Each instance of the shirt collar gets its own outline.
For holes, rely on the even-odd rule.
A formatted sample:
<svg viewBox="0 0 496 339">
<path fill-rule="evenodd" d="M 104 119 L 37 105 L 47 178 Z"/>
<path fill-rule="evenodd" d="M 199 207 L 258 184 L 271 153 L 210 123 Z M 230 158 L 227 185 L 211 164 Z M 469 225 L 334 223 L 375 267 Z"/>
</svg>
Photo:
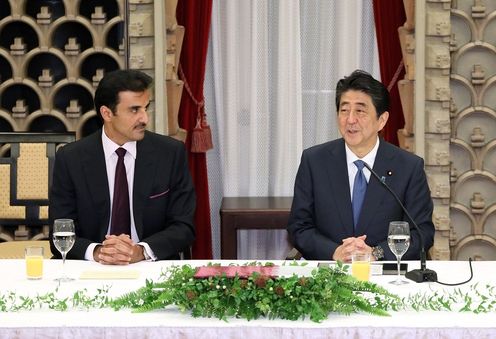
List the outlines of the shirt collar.
<svg viewBox="0 0 496 339">
<path fill-rule="evenodd" d="M 106 135 L 104 127 L 102 129 L 102 142 L 105 158 L 105 159 L 109 159 L 109 157 L 113 155 L 118 148 L 121 147 L 125 149 L 135 160 L 136 158 L 137 151 L 136 146 L 136 141 L 131 141 L 127 142 L 121 146 L 117 144 L 113 141 Z"/>
<path fill-rule="evenodd" d="M 362 160 L 365 162 L 372 168 L 374 164 L 380 142 L 379 137 L 377 137 L 376 142 L 374 146 L 370 152 L 362 158 L 358 158 L 348 146 L 345 142 L 345 146 L 347 163 L 349 165 L 353 164 L 355 160 Z"/>
</svg>

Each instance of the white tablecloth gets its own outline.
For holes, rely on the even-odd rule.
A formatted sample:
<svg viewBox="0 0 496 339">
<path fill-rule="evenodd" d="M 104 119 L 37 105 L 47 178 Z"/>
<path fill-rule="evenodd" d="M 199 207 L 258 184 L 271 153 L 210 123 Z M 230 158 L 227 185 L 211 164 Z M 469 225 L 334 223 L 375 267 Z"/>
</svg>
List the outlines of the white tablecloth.
<svg viewBox="0 0 496 339">
<path fill-rule="evenodd" d="M 496 338 L 496 313 L 476 314 L 469 312 L 392 312 L 390 317 L 383 317 L 366 314 L 342 315 L 333 313 L 323 323 L 314 323 L 308 319 L 295 321 L 261 319 L 249 321 L 231 318 L 227 322 L 215 319 L 193 318 L 188 314 L 180 313 L 173 305 L 164 310 L 138 314 L 125 310 L 116 312 L 109 309 L 59 312 L 46 310 L 0 313 L 0 338 L 156 338 L 275 338 L 409 338 Z M 57 293 L 71 295 L 77 290 L 85 289 L 91 291 L 110 285 L 109 296 L 117 296 L 143 286 L 146 278 L 157 279 L 164 268 L 172 264 L 190 264 L 195 266 L 205 264 L 205 261 L 143 262 L 124 267 L 111 267 L 84 261 L 66 261 L 66 272 L 77 279 L 84 270 L 139 270 L 139 278 L 130 280 L 76 280 L 70 283 L 62 283 Z M 38 282 L 25 279 L 24 260 L 0 260 L 0 292 L 14 291 L 18 294 L 33 295 L 55 291 L 58 285 L 53 279 L 60 274 L 61 260 L 45 260 L 44 278 Z M 450 282 L 464 281 L 470 274 L 467 262 L 434 262 L 428 262 L 428 268 L 436 270 L 439 281 Z M 450 288 L 434 283 L 411 283 L 401 286 L 387 284 L 394 276 L 373 276 L 371 280 L 386 287 L 392 292 L 402 296 L 421 291 L 430 291 Z M 496 285 L 496 262 L 474 262 L 474 279 L 470 284 L 478 282 Z M 409 269 L 418 268 L 418 262 L 409 262 Z M 316 267 L 315 261 L 308 264 Z"/>
</svg>

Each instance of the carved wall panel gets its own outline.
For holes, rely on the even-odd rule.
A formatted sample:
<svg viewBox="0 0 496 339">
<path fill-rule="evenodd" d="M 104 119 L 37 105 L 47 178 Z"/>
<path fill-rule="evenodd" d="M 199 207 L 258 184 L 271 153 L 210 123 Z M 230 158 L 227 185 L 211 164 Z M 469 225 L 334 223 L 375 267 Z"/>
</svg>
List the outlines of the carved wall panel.
<svg viewBox="0 0 496 339">
<path fill-rule="evenodd" d="M 17 131 L 56 132 L 75 131 L 78 137 L 86 135 L 98 128 L 99 122 L 93 107 L 92 98 L 95 89 L 104 72 L 124 68 L 126 59 L 125 36 L 125 13 L 124 0 L 102 1 L 86 1 L 62 0 L 58 1 L 38 0 L 11 0 L 2 2 L 2 10 L 0 18 L 0 131 Z"/>
<path fill-rule="evenodd" d="M 451 93 L 451 140 L 450 149 L 452 161 L 451 168 L 451 237 L 452 259 L 466 259 L 470 257 L 480 260 L 496 260 L 496 82 L 496 2 L 479 0 L 458 0 L 451 3 L 451 77 L 450 81 Z"/>
</svg>

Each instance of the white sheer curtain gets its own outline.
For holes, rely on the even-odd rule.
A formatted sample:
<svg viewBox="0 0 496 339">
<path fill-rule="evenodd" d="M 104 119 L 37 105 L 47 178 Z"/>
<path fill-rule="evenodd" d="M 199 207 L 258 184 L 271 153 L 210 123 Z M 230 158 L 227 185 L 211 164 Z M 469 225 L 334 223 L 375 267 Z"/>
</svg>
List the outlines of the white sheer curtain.
<svg viewBox="0 0 496 339">
<path fill-rule="evenodd" d="M 335 122 L 334 88 L 337 80 L 357 68 L 365 69 L 379 78 L 379 70 L 373 19 L 372 2 L 368 0 L 268 0 L 214 0 L 211 33 L 205 85 L 206 109 L 214 137 L 215 149 L 207 153 L 212 217 L 214 257 L 220 257 L 219 212 L 222 197 L 239 196 L 292 196 L 294 181 L 302 150 L 310 146 L 339 137 Z M 286 230 L 276 231 L 238 231 L 238 258 L 251 259 L 282 259 L 290 247 L 286 240 Z"/>
</svg>

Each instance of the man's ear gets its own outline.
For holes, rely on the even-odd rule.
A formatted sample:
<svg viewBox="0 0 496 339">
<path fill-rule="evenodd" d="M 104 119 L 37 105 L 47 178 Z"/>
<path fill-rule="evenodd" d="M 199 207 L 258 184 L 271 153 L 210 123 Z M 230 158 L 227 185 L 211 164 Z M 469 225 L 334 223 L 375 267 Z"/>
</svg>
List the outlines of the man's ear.
<svg viewBox="0 0 496 339">
<path fill-rule="evenodd" d="M 383 129 L 386 124 L 389 117 L 389 113 L 387 110 L 380 115 L 378 119 L 379 121 L 379 131 Z"/>
<path fill-rule="evenodd" d="M 100 108 L 100 113 L 104 121 L 110 121 L 111 117 L 113 114 L 111 110 L 106 106 L 102 105 Z"/>
</svg>

